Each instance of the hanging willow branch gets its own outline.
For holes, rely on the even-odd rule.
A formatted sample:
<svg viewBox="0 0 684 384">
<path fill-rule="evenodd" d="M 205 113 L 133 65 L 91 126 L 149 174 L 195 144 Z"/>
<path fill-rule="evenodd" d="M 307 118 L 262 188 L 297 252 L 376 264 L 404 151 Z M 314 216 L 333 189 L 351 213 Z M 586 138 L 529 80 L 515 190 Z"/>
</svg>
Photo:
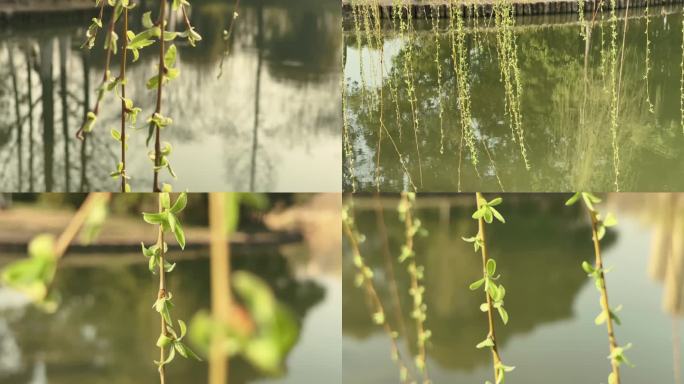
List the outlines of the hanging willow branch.
<svg viewBox="0 0 684 384">
<path fill-rule="evenodd" d="M 240 0 L 237 0 L 235 5 L 233 9 L 231 21 L 228 29 L 223 31 L 223 37 L 225 44 L 224 52 L 221 58 L 219 65 L 219 72 L 217 76 L 217 79 L 221 78 L 223 73 L 223 66 L 225 58 L 229 55 L 229 49 L 230 39 L 232 35 L 236 21 L 239 16 L 239 10 Z"/>
<path fill-rule="evenodd" d="M 495 309 L 505 326 L 508 322 L 509 316 L 504 307 L 504 299 L 506 291 L 503 285 L 495 283 L 501 276 L 496 274 L 496 261 L 488 256 L 488 251 L 485 224 L 491 224 L 495 219 L 504 224 L 506 220 L 495 207 L 502 203 L 503 199 L 498 197 L 488 201 L 480 193 L 476 193 L 476 210 L 471 217 L 478 221 L 478 231 L 476 235 L 462 240 L 473 244 L 475 253 L 480 251 L 482 258 L 482 278 L 470 284 L 469 288 L 473 291 L 483 287 L 485 295 L 485 302 L 480 305 L 480 310 L 487 313 L 488 329 L 487 337 L 475 346 L 479 349 L 486 348 L 491 349 L 495 383 L 504 383 L 505 374 L 512 371 L 516 367 L 504 365 L 499 353 L 495 329 L 494 314 Z"/>
<path fill-rule="evenodd" d="M 155 134 L 155 148 L 149 155 L 154 163 L 154 178 L 153 191 L 158 192 L 163 188 L 159 188 L 158 173 L 163 168 L 167 168 L 172 177 L 176 177 L 167 158 L 171 151 L 171 145 L 160 141 L 160 130 L 172 123 L 171 119 L 161 114 L 162 86 L 169 81 L 179 76 L 180 72 L 175 66 L 177 54 L 175 44 L 165 49 L 165 42 L 174 40 L 178 37 L 186 38 L 192 47 L 202 39 L 191 24 L 188 12 L 189 3 L 185 0 L 173 0 L 171 9 L 181 13 L 186 29 L 183 33 L 166 31 L 166 0 L 161 0 L 158 20 L 156 24 L 152 22 L 150 12 L 146 12 L 142 18 L 143 32 L 137 33 L 128 29 L 129 11 L 137 5 L 128 0 L 97 0 L 96 5 L 100 7 L 99 16 L 93 19 L 86 33 L 86 40 L 83 46 L 91 49 L 94 45 L 99 31 L 102 27 L 102 17 L 108 4 L 113 10 L 105 40 L 106 60 L 102 82 L 97 91 L 97 96 L 94 108 L 87 113 L 83 125 L 77 132 L 77 137 L 82 140 L 92 131 L 97 120 L 100 104 L 106 92 L 114 89 L 121 102 L 121 130 L 111 129 L 111 135 L 121 146 L 121 157 L 114 172 L 110 173 L 111 178 L 120 179 L 120 189 L 123 193 L 131 190 L 127 181 L 131 176 L 127 174 L 126 163 L 126 155 L 128 136 L 126 132 L 127 121 L 134 128 L 140 108 L 134 106 L 132 99 L 126 97 L 126 69 L 129 50 L 132 54 L 134 62 L 138 60 L 140 49 L 153 44 L 155 38 L 159 43 L 159 58 L 158 73 L 147 81 L 147 89 L 156 89 L 156 110 L 147 121 L 149 125 L 148 144 L 152 135 Z M 115 31 L 116 22 L 123 16 L 120 75 L 113 79 L 109 70 L 112 56 L 117 54 L 119 37 Z M 164 189 L 168 191 L 171 187 L 165 185 Z"/>
<path fill-rule="evenodd" d="M 8 264 L 2 271 L 0 275 L 0 280 L 8 286 L 23 292 L 32 299 L 37 306 L 47 311 L 51 312 L 55 310 L 57 306 L 55 299 L 51 294 L 58 266 L 69 246 L 80 232 L 84 232 L 83 241 L 87 242 L 91 241 L 101 227 L 106 217 L 106 204 L 112 196 L 108 193 L 90 193 L 73 216 L 59 237 L 55 239 L 53 235 L 45 234 L 36 236 L 30 243 L 28 247 L 29 258 Z M 81 231 L 83 227 L 87 227 L 87 231 Z"/>
<path fill-rule="evenodd" d="M 148 155 L 154 164 L 153 171 L 153 191 L 158 192 L 163 190 L 168 191 L 172 188 L 168 185 L 164 185 L 161 189 L 159 183 L 159 171 L 165 167 L 172 177 L 177 178 L 168 159 L 172 149 L 171 143 L 165 142 L 162 146 L 161 135 L 161 130 L 172 124 L 173 120 L 169 117 L 164 116 L 161 112 L 162 106 L 163 85 L 176 78 L 180 75 L 180 69 L 175 67 L 177 55 L 176 45 L 171 44 L 167 50 L 165 41 L 172 41 L 177 37 L 183 37 L 187 39 L 191 46 L 195 46 L 197 41 L 201 41 L 201 37 L 190 23 L 186 8 L 191 5 L 185 0 L 173 0 L 171 10 L 176 11 L 181 10 L 187 30 L 181 33 L 166 31 L 166 0 L 162 0 L 156 25 L 160 30 L 157 36 L 159 46 L 158 69 L 157 74 L 147 81 L 147 89 L 156 89 L 156 104 L 154 114 L 148 119 L 149 127 L 148 142 L 154 134 L 154 150 Z"/>
<path fill-rule="evenodd" d="M 590 219 L 592 230 L 592 239 L 594 247 L 595 258 L 594 265 L 584 261 L 581 266 L 587 274 L 594 279 L 597 290 L 600 292 L 600 299 L 601 311 L 595 319 L 595 324 L 599 325 L 605 322 L 607 329 L 610 352 L 609 357 L 612 371 L 608 377 L 608 384 L 620 384 L 621 380 L 619 367 L 623 363 L 630 365 L 631 364 L 623 352 L 631 347 L 631 342 L 623 347 L 618 346 L 614 330 L 614 324 L 620 325 L 621 321 L 616 314 L 621 308 L 621 306 L 611 308 L 609 304 L 605 276 L 608 271 L 604 267 L 601 252 L 600 242 L 603 238 L 607 228 L 617 225 L 617 219 L 610 213 L 603 218 L 599 212 L 595 209 L 594 204 L 601 202 L 601 199 L 590 193 L 584 192 L 577 192 L 565 203 L 567 207 L 574 204 L 581 198 L 582 199 Z"/>
<path fill-rule="evenodd" d="M 107 4 L 109 5 L 112 10 L 105 38 L 105 43 L 104 48 L 106 52 L 105 67 L 100 85 L 97 89 L 97 97 L 93 109 L 86 114 L 86 118 L 81 127 L 76 133 L 76 137 L 80 140 L 86 140 L 87 134 L 91 133 L 98 118 L 100 104 L 104 96 L 106 91 L 110 91 L 114 88 L 115 84 L 111 78 L 110 70 L 110 66 L 113 50 L 116 54 L 116 41 L 118 37 L 114 31 L 115 24 L 121 12 L 121 6 L 119 2 L 114 3 L 108 0 L 97 0 L 100 7 L 99 17 L 93 18 L 86 34 L 87 39 L 81 47 L 93 48 L 98 32 L 102 27 L 104 10 Z"/>
<path fill-rule="evenodd" d="M 171 317 L 172 300 L 173 294 L 167 289 L 166 274 L 174 270 L 176 264 L 168 261 L 166 257 L 168 246 L 164 239 L 165 232 L 171 232 L 181 249 L 185 248 L 185 236 L 177 215 L 184 209 L 187 203 L 187 195 L 182 192 L 172 206 L 169 193 L 159 193 L 158 197 L 159 201 L 159 213 L 143 213 L 143 218 L 147 223 L 158 226 L 157 242 L 147 249 L 142 243 L 142 254 L 149 259 L 149 268 L 150 272 L 159 274 L 159 288 L 156 300 L 153 307 L 160 315 L 161 332 L 156 344 L 160 349 L 160 360 L 154 362 L 157 364 L 161 383 L 165 384 L 165 366 L 173 360 L 176 352 L 186 358 L 190 357 L 200 360 L 198 356 L 182 342 L 187 330 L 186 324 L 182 320 L 178 320 L 178 329 L 176 330 Z"/>
<path fill-rule="evenodd" d="M 391 357 L 399 369 L 400 379 L 402 383 L 414 383 L 413 374 L 408 368 L 408 366 L 404 361 L 398 343 L 399 334 L 390 324 L 387 319 L 385 309 L 374 285 L 373 280 L 373 272 L 367 265 L 364 258 L 361 253 L 359 244 L 365 240 L 364 236 L 357 229 L 353 212 L 353 201 L 343 207 L 342 220 L 344 232 L 351 246 L 353 261 L 356 271 L 356 285 L 364 288 L 370 301 L 373 322 L 381 326 L 391 342 Z"/>
<path fill-rule="evenodd" d="M 424 278 L 424 270 L 423 266 L 419 266 L 416 261 L 416 256 L 414 248 L 414 238 L 416 234 L 426 235 L 427 231 L 423 228 L 420 220 L 414 217 L 415 193 L 403 192 L 397 209 L 400 219 L 405 225 L 405 243 L 402 248 L 399 260 L 400 263 L 406 263 L 406 269 L 409 275 L 411 283 L 409 293 L 413 300 L 413 305 L 411 315 L 415 319 L 416 335 L 416 344 L 418 353 L 415 359 L 415 364 L 419 371 L 423 376 L 422 382 L 425 384 L 430 383 L 427 366 L 427 358 L 426 345 L 431 336 L 431 331 L 425 327 L 425 323 L 427 316 L 427 305 L 424 299 L 424 295 L 425 287 L 422 282 Z"/>
</svg>

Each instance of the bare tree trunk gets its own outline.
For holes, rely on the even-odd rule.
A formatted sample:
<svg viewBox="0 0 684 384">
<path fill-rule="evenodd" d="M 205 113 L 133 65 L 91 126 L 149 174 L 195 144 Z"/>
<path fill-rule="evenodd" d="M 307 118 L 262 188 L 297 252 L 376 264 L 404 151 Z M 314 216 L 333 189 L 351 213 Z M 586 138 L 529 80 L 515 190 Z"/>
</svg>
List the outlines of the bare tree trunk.
<svg viewBox="0 0 684 384">
<path fill-rule="evenodd" d="M 62 129 L 64 144 L 64 148 L 65 158 L 64 162 L 65 180 L 65 191 L 70 193 L 70 161 L 69 150 L 70 138 L 68 122 L 67 86 L 67 74 L 68 50 L 70 43 L 70 36 L 64 36 L 59 38 L 60 70 L 60 93 L 62 112 Z"/>
<path fill-rule="evenodd" d="M 28 90 L 27 97 L 29 130 L 28 134 L 29 148 L 28 154 L 29 180 L 29 191 L 34 191 L 33 174 L 34 167 L 33 150 L 33 142 L 34 144 L 33 135 L 34 131 L 33 112 L 32 76 L 35 64 L 32 58 L 32 48 L 30 48 L 25 52 L 25 56 L 27 68 L 27 86 Z"/>
<path fill-rule="evenodd" d="M 18 165 L 17 181 L 18 185 L 17 192 L 21 192 L 22 188 L 23 166 L 23 146 L 22 139 L 23 135 L 20 111 L 20 103 L 18 89 L 18 84 L 14 58 L 14 49 L 12 45 L 7 45 L 8 55 L 9 59 L 10 73 L 12 83 L 14 98 L 15 109 L 16 127 L 17 138 L 16 138 Z"/>
<path fill-rule="evenodd" d="M 53 48 L 54 42 L 51 38 L 40 43 L 40 76 L 42 92 L 41 98 L 42 102 L 43 142 L 43 155 L 44 181 L 45 191 L 50 192 L 53 188 L 54 136 L 54 121 L 53 70 Z"/>
<path fill-rule="evenodd" d="M 83 83 L 83 121 L 87 121 L 87 115 L 89 111 L 90 99 L 90 79 L 89 75 L 90 67 L 89 55 L 85 52 L 82 53 Z M 81 142 L 80 153 L 80 192 L 85 192 L 88 188 L 87 173 L 86 175 L 87 165 L 87 158 L 86 154 L 87 146 L 87 136 L 84 136 L 84 138 Z"/>
<path fill-rule="evenodd" d="M 255 94 L 254 100 L 255 104 L 254 121 L 251 164 L 250 179 L 250 191 L 255 192 L 256 160 L 256 155 L 258 148 L 258 134 L 259 112 L 259 105 L 262 65 L 263 32 L 263 5 L 259 4 L 257 7 L 257 37 L 256 41 L 258 58 L 257 59 Z"/>
</svg>

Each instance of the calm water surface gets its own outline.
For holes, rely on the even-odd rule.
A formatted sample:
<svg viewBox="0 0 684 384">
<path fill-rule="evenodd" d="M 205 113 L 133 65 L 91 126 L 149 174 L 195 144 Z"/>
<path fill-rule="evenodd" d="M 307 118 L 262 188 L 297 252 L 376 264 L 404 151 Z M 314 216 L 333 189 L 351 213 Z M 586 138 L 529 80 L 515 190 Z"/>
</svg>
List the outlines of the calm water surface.
<svg viewBox="0 0 684 384">
<path fill-rule="evenodd" d="M 162 140 L 170 142 L 175 149 L 169 158 L 179 179 L 174 180 L 164 171 L 162 181 L 171 183 L 176 190 L 205 191 L 339 191 L 341 178 L 340 113 L 339 83 L 341 44 L 339 5 L 331 0 L 243 1 L 232 37 L 227 45 L 221 35 L 232 19 L 233 2 L 194 1 L 190 19 L 204 38 L 195 49 L 178 41 L 181 75 L 164 90 L 163 113 L 174 118 L 174 125 L 162 133 Z M 110 137 L 110 128 L 120 128 L 118 115 L 120 108 L 113 95 L 105 99 L 96 130 L 82 156 L 81 143 L 73 138 L 83 120 L 85 106 L 91 109 L 104 66 L 104 56 L 100 41 L 89 55 L 80 48 L 91 14 L 78 13 L 73 15 L 17 17 L 8 24 L 0 26 L 0 175 L 3 191 L 45 191 L 117 190 L 118 183 L 108 176 L 119 160 L 119 144 Z M 142 129 L 132 134 L 127 158 L 133 190 L 148 191 L 152 188 L 152 162 L 146 157 L 151 146 L 146 146 L 147 129 L 144 122 L 154 108 L 155 95 L 143 86 L 155 70 L 155 49 L 148 49 L 138 62 L 129 65 L 128 93 L 143 110 L 140 115 Z M 145 1 L 130 17 L 134 29 L 139 31 L 141 14 L 155 2 Z M 223 65 L 223 75 L 218 79 L 219 63 L 227 46 L 230 53 Z M 15 117 L 15 95 L 19 101 L 20 130 Z M 118 60 L 113 60 L 112 73 L 118 75 Z M 28 99 L 29 87 L 34 107 L 30 114 Z M 28 64 L 33 67 L 29 85 Z M 16 93 L 13 84 L 13 73 L 17 83 Z"/>
<path fill-rule="evenodd" d="M 600 310 L 597 289 L 580 267 L 581 261 L 593 259 L 590 226 L 581 207 L 564 207 L 566 195 L 508 195 L 500 208 L 508 223 L 488 226 L 488 248 L 507 291 L 506 304 L 511 319 L 506 327 L 497 322 L 497 334 L 504 363 L 518 367 L 506 378 L 506 383 L 605 383 L 610 369 L 605 326 L 594 326 L 594 319 Z M 608 196 L 608 208 L 621 220 L 616 230 L 608 233 L 602 242 L 606 267 L 614 267 L 606 278 L 612 306 L 623 305 L 616 333 L 619 344 L 634 343 L 627 355 L 636 366 L 622 368 L 623 381 L 635 383 L 677 383 L 683 361 L 680 353 L 684 283 L 681 273 L 684 196 L 628 194 Z M 435 383 L 481 383 L 491 378 L 491 353 L 474 347 L 487 333 L 486 315 L 479 311 L 481 292 L 471 292 L 467 286 L 481 276 L 481 260 L 460 237 L 475 234 L 476 222 L 470 218 L 475 197 L 469 195 L 449 199 L 419 196 L 417 214 L 431 235 L 416 241 L 417 261 L 425 267 L 427 326 L 433 333 L 427 353 L 429 372 Z M 409 280 L 404 266 L 395 260 L 403 238 L 403 229 L 397 218 L 395 200 L 383 199 L 386 210 L 377 211 L 371 199 L 355 199 L 359 229 L 368 238 L 361 249 L 375 273 L 375 282 L 386 309 L 387 318 L 402 335 L 399 341 L 405 355 L 415 351 L 415 334 L 410 315 L 411 299 L 408 293 Z M 398 370 L 390 359 L 390 344 L 383 331 L 371 322 L 363 291 L 354 285 L 354 267 L 347 251 L 344 258 L 343 291 L 343 366 L 345 383 L 398 383 Z M 383 239 L 378 228 L 378 212 L 382 212 L 387 229 L 390 258 L 386 258 Z M 393 287 L 399 290 L 399 301 L 393 299 Z M 668 256 L 667 245 L 674 245 L 675 252 Z"/>
<path fill-rule="evenodd" d="M 345 69 L 349 139 L 354 155 L 345 157 L 343 189 L 352 191 L 354 176 L 357 190 L 375 191 L 378 183 L 382 191 L 410 190 L 412 180 L 419 191 L 569 191 L 573 190 L 626 191 L 680 191 L 684 186 L 684 135 L 680 121 L 680 93 L 682 26 L 681 8 L 669 9 L 652 6 L 649 29 L 651 54 L 648 87 L 645 80 L 646 24 L 642 8 L 631 11 L 626 33 L 617 139 L 613 142 L 610 129 L 610 97 L 601 63 L 601 25 L 604 33 L 604 53 L 609 47 L 609 23 L 597 23 L 588 49 L 582 39 L 575 15 L 523 18 L 516 25 L 518 63 L 523 91 L 521 100 L 522 122 L 531 170 L 525 170 L 518 143 L 514 142 L 505 109 L 495 34 L 488 21 L 480 19 L 477 29 L 468 28 L 466 39 L 472 109 L 472 126 L 478 141 L 479 165 L 476 173 L 465 150 L 459 162 L 461 133 L 448 25 L 444 20 L 439 26 L 440 36 L 435 40 L 430 21 L 417 20 L 411 41 L 385 24 L 382 55 L 363 38 L 359 47 L 353 23 L 345 23 Z M 383 121 L 406 162 L 407 173 L 400 164 L 397 152 L 385 132 L 379 145 L 379 103 L 367 95 L 383 90 Z M 405 65 L 413 66 L 410 72 L 415 86 L 418 124 L 417 141 L 412 128 L 413 116 L 407 93 Z M 391 74 L 398 75 L 399 117 L 392 97 Z M 437 51 L 442 69 L 442 96 L 438 92 Z M 618 48 L 622 42 L 623 24 L 621 19 L 618 24 Z M 445 108 L 440 132 L 439 99 Z M 619 164 L 614 166 L 614 144 L 618 148 Z M 654 106 L 653 113 L 649 112 L 646 89 Z M 349 160 L 353 156 L 353 171 L 349 170 Z M 381 55 L 384 59 L 384 71 L 380 67 Z M 615 186 L 616 169 L 620 173 Z M 585 48 L 588 53 L 585 67 Z"/>
<path fill-rule="evenodd" d="M 158 289 L 156 281 L 138 255 L 79 255 L 66 259 L 58 274 L 56 287 L 64 300 L 56 314 L 46 315 L 36 310 L 11 291 L 0 288 L 0 382 L 9 384 L 34 383 L 148 383 L 159 381 L 153 359 L 159 355 L 155 345 L 159 323 L 158 314 L 150 307 Z M 303 264 L 292 260 L 306 260 L 311 256 L 300 246 L 297 251 L 289 251 L 287 258 L 275 250 L 262 249 L 234 254 L 232 267 L 236 270 L 248 270 L 268 281 L 281 301 L 292 309 L 301 327 L 299 338 L 287 357 L 283 374 L 277 377 L 267 377 L 239 358 L 230 361 L 230 383 L 305 383 L 340 382 L 341 281 L 338 273 L 310 275 Z M 168 281 L 175 300 L 175 317 L 189 320 L 196 311 L 210 308 L 209 263 L 205 254 L 196 259 L 181 261 Z M 177 359 L 167 370 L 167 376 L 180 383 L 207 383 L 208 363 Z"/>
</svg>

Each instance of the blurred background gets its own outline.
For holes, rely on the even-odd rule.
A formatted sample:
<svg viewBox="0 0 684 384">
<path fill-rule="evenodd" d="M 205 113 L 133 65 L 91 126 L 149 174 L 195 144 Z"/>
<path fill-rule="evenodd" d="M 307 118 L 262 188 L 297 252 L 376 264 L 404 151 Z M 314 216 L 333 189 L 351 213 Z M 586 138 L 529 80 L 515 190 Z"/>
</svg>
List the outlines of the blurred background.
<svg viewBox="0 0 684 384">
<path fill-rule="evenodd" d="M 497 270 L 506 289 L 505 305 L 510 316 L 509 324 L 495 323 L 499 350 L 505 363 L 517 368 L 506 377 L 506 383 L 588 383 L 605 382 L 610 369 L 605 325 L 596 327 L 593 320 L 600 311 L 599 294 L 592 281 L 581 268 L 582 261 L 592 261 L 594 257 L 590 223 L 582 205 L 564 206 L 571 194 L 501 194 L 504 201 L 498 208 L 507 223 L 487 225 L 488 254 L 497 261 Z M 619 315 L 623 324 L 615 329 L 620 346 L 631 342 L 634 347 L 625 353 L 636 366 L 620 368 L 624 382 L 681 383 L 681 334 L 684 297 L 684 194 L 622 193 L 604 195 L 598 211 L 615 213 L 620 223 L 609 230 L 601 243 L 605 267 L 612 268 L 606 277 L 611 306 L 624 305 Z M 429 233 L 427 237 L 415 237 L 417 263 L 424 266 L 427 312 L 426 327 L 433 332 L 427 352 L 430 377 L 435 383 L 481 383 L 493 376 L 489 351 L 474 348 L 487 334 L 486 316 L 478 309 L 484 295 L 469 290 L 468 285 L 482 276 L 481 259 L 461 237 L 475 235 L 477 222 L 470 217 L 475 210 L 475 194 L 444 195 L 418 194 L 416 200 L 416 216 Z M 412 302 L 408 292 L 410 282 L 405 265 L 397 262 L 404 239 L 404 226 L 397 214 L 398 195 L 366 196 L 353 197 L 357 227 L 366 238 L 360 249 L 374 273 L 374 282 L 385 307 L 386 318 L 400 334 L 399 344 L 405 357 L 415 355 L 415 327 L 410 314 Z M 390 342 L 383 330 L 372 322 L 365 291 L 354 285 L 355 269 L 345 236 L 343 257 L 343 366 L 345 383 L 382 383 L 399 382 L 398 369 L 390 358 Z M 495 194 L 485 194 L 491 200 Z"/>
<path fill-rule="evenodd" d="M 162 182 L 172 182 L 176 190 L 206 191 L 339 192 L 341 176 L 341 100 L 340 79 L 342 55 L 341 17 L 338 0 L 242 0 L 230 39 L 224 41 L 224 32 L 232 23 L 235 0 L 192 0 L 188 18 L 203 38 L 194 48 L 179 39 L 175 42 L 181 75 L 165 88 L 162 114 L 173 117 L 174 125 L 165 131 L 162 138 L 174 145 L 174 151 L 170 159 L 179 178 L 173 182 L 165 173 Z M 98 11 L 93 0 L 0 0 L 0 179 L 5 181 L 0 189 L 11 192 L 118 190 L 116 181 L 108 177 L 119 160 L 118 143 L 110 137 L 110 129 L 117 126 L 120 110 L 113 94 L 106 96 L 99 114 L 97 125 L 85 148 L 74 138 L 94 100 L 104 69 L 105 57 L 101 32 L 92 50 L 81 49 L 91 19 Z M 140 115 L 141 127 L 154 109 L 155 97 L 143 84 L 155 73 L 156 48 L 143 49 L 139 61 L 127 65 L 127 95 L 143 110 Z M 127 163 L 133 191 L 149 191 L 153 179 L 146 143 L 147 128 L 131 133 Z M 158 1 L 140 0 L 130 16 L 130 29 L 140 32 L 143 12 L 157 13 Z M 183 19 L 172 18 L 169 28 L 183 30 Z M 117 75 L 120 59 L 113 59 L 111 71 Z M 224 57 L 222 77 L 218 78 L 220 62 Z"/>
<path fill-rule="evenodd" d="M 160 380 L 153 360 L 158 359 L 159 350 L 155 345 L 159 332 L 159 315 L 152 307 L 158 291 L 158 276 L 152 275 L 140 250 L 141 240 L 148 246 L 156 242 L 157 228 L 143 222 L 141 212 L 156 212 L 158 202 L 155 194 L 114 194 L 109 203 L 109 214 L 98 237 L 88 245 L 77 236 L 59 265 L 53 288 L 62 297 L 55 313 L 46 313 L 37 308 L 22 294 L 6 286 L 0 286 L 0 383 L 151 383 Z M 284 358 L 279 373 L 266 373 L 239 356 L 230 359 L 228 383 L 304 383 L 339 382 L 341 354 L 341 253 L 340 194 L 246 194 L 241 196 L 240 212 L 237 230 L 230 238 L 230 267 L 233 272 L 250 272 L 268 284 L 278 302 L 288 309 L 295 320 L 297 335 L 294 345 Z M 189 193 L 187 206 L 179 217 L 184 227 L 187 244 L 182 252 L 170 238 L 167 259 L 178 264 L 167 276 L 167 287 L 173 294 L 173 317 L 189 322 L 197 312 L 211 308 L 208 216 L 208 195 Z M 37 234 L 61 234 L 86 194 L 1 194 L 0 202 L 0 270 L 15 261 L 25 259 L 27 243 Z M 208 363 L 177 357 L 166 369 L 167 382 L 190 383 L 208 382 Z"/>
</svg>

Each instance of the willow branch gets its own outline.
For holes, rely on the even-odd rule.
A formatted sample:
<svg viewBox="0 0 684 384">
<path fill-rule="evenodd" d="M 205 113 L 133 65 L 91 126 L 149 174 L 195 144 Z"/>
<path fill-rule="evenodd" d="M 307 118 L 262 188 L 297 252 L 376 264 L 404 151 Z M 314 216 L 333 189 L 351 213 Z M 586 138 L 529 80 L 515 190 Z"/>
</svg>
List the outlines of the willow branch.
<svg viewBox="0 0 684 384">
<path fill-rule="evenodd" d="M 412 372 L 408 370 L 401 353 L 397 341 L 398 332 L 396 332 L 384 317 L 385 310 L 381 300 L 375 288 L 371 277 L 367 276 L 364 269 L 368 268 L 365 263 L 361 253 L 356 234 L 356 230 L 352 226 L 347 220 L 343 220 L 343 228 L 351 246 L 353 257 L 356 260 L 360 261 L 360 264 L 355 263 L 357 270 L 363 277 L 363 286 L 369 299 L 374 314 L 382 314 L 382 327 L 389 339 L 391 344 L 391 354 L 393 359 L 398 366 L 401 372 L 406 372 L 406 379 L 402 382 L 411 383 L 415 382 Z M 374 319 L 377 324 L 377 319 Z"/>
<path fill-rule="evenodd" d="M 488 332 L 488 337 L 492 340 L 493 344 L 491 347 L 494 371 L 495 382 L 499 383 L 499 371 L 497 368 L 501 363 L 501 359 L 498 350 L 495 331 L 494 321 L 493 306 L 492 299 L 488 292 L 485 292 L 487 306 Z M 486 234 L 484 218 L 479 216 L 478 221 L 478 225 L 479 237 L 481 241 L 480 249 L 482 258 L 483 275 L 484 279 L 488 276 L 486 268 L 488 259 L 486 241 Z M 476 205 L 478 210 L 480 209 L 482 204 L 486 202 L 481 193 L 477 192 L 476 195 Z"/>
<path fill-rule="evenodd" d="M 238 16 L 238 12 L 240 3 L 240 0 L 237 0 L 233 10 L 231 22 L 228 29 L 224 35 L 225 45 L 224 53 L 221 58 L 219 65 L 219 75 L 218 73 L 217 78 L 221 77 L 223 73 L 223 65 L 225 57 L 228 55 L 229 47 L 229 40 L 232 34 L 236 20 Z M 185 9 L 184 14 L 185 16 Z M 187 16 L 186 19 L 187 21 Z"/>
<path fill-rule="evenodd" d="M 111 199 L 111 193 L 107 192 L 94 192 L 89 194 L 85 200 L 71 219 L 67 226 L 56 240 L 54 247 L 54 256 L 56 260 L 56 266 L 58 267 L 60 261 L 68 248 L 80 231 L 85 222 L 94 208 L 100 203 L 105 204 Z M 56 278 L 53 278 L 48 284 L 46 288 L 46 292 L 50 292 L 51 288 L 54 286 Z"/>
<path fill-rule="evenodd" d="M 107 44 L 106 51 L 105 67 L 101 81 L 100 88 L 108 81 L 109 77 L 112 50 L 111 49 L 111 44 Z M 112 12 L 110 21 L 108 26 L 107 39 L 111 39 L 114 29 L 116 12 L 115 7 L 112 7 Z M 100 103 L 103 97 L 98 96 L 91 112 L 97 115 L 99 111 Z M 76 137 L 80 140 L 85 140 L 84 130 L 85 122 L 79 129 L 76 133 Z M 106 0 L 103 0 L 103 7 Z M 101 9 L 102 14 L 104 9 Z"/>
<path fill-rule="evenodd" d="M 158 270 L 159 272 L 159 289 L 157 299 L 162 299 L 167 297 L 165 273 L 165 260 L 164 233 L 162 224 L 158 224 L 158 236 L 157 241 L 160 251 L 160 258 Z M 162 362 L 159 367 L 160 383 L 165 384 L 165 364 L 162 363 L 166 360 L 165 353 L 165 347 L 160 345 L 160 362 Z M 161 334 L 168 337 L 167 325 L 163 315 L 160 312 L 161 328 Z M 161 194 L 158 194 L 159 204 L 159 212 L 163 212 L 163 207 L 161 199 Z"/>
<path fill-rule="evenodd" d="M 166 71 L 164 60 L 165 50 L 164 33 L 166 25 L 165 19 L 166 9 L 166 0 L 160 0 L 160 11 L 157 23 L 161 30 L 159 38 L 159 53 L 158 78 L 156 102 L 155 113 L 160 114 L 161 110 L 162 95 L 163 77 Z M 160 192 L 158 177 L 161 163 L 161 150 L 160 127 L 152 122 L 151 121 L 150 127 L 155 129 L 155 162 L 153 184 L 153 192 Z"/>
<path fill-rule="evenodd" d="M 610 351 L 612 356 L 614 350 L 618 347 L 614 331 L 613 320 L 610 309 L 606 284 L 605 279 L 601 254 L 600 242 L 598 234 L 598 221 L 597 213 L 587 207 L 587 211 L 590 217 L 592 228 L 592 235 L 595 257 L 595 268 L 599 275 L 598 281 L 599 281 L 598 287 L 600 292 L 600 301 L 602 309 L 607 315 L 606 320 Z M 617 360 L 611 357 L 611 363 L 612 371 L 615 375 L 616 380 L 615 384 L 620 384 L 620 377 L 619 364 Z"/>
<path fill-rule="evenodd" d="M 123 42 L 121 62 L 120 75 L 119 77 L 121 81 L 121 157 L 122 167 L 120 176 L 121 184 L 121 192 L 126 192 L 126 116 L 129 111 L 125 103 L 126 93 L 126 65 L 127 57 L 128 37 L 127 33 L 128 29 L 128 8 L 124 7 L 123 12 L 123 25 L 122 34 Z"/>
<path fill-rule="evenodd" d="M 59 260 L 64 254 L 80 230 L 93 208 L 100 202 L 106 202 L 110 199 L 111 194 L 107 192 L 101 192 L 97 193 L 90 193 L 73 217 L 55 243 L 55 257 Z"/>
<path fill-rule="evenodd" d="M 413 302 L 413 311 L 418 312 L 423 304 L 422 299 L 421 287 L 418 280 L 418 267 L 415 261 L 413 238 L 415 234 L 412 207 L 408 194 L 404 192 L 401 197 L 406 203 L 407 207 L 404 220 L 405 224 L 406 248 L 405 252 L 412 255 L 408 260 L 409 264 L 407 268 L 409 272 L 411 289 Z M 427 355 L 425 346 L 426 336 L 424 321 L 424 317 L 416 313 L 415 320 L 417 339 L 418 355 L 416 358 L 419 369 L 423 375 L 423 383 L 430 383 L 427 365 Z M 419 302 L 418 297 L 421 298 Z"/>
</svg>

